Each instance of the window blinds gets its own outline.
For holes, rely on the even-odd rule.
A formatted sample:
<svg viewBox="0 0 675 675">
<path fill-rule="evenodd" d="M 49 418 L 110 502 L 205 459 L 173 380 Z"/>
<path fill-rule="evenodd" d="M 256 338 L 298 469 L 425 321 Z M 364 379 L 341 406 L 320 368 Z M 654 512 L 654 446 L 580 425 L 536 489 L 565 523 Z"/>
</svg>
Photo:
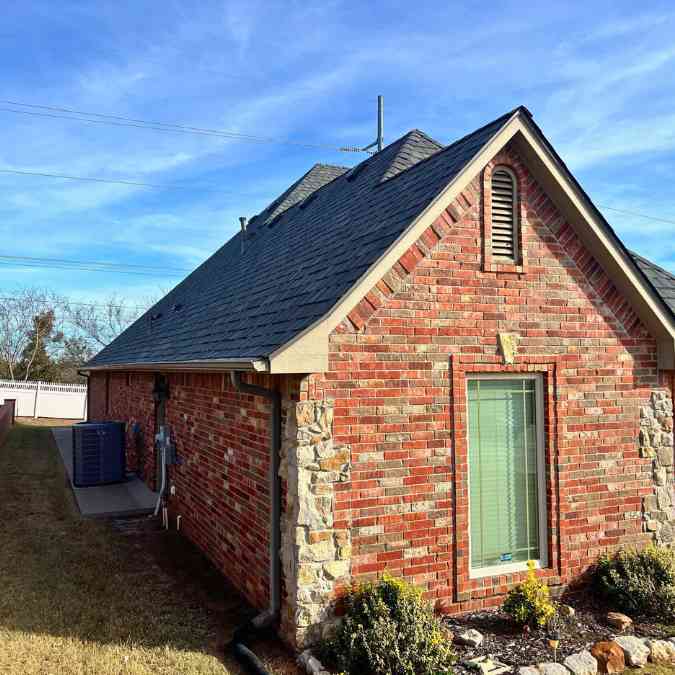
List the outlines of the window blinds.
<svg viewBox="0 0 675 675">
<path fill-rule="evenodd" d="M 536 381 L 532 379 L 509 379 L 476 379 L 468 380 L 471 567 L 477 569 L 540 558 L 539 541 L 539 522 Z"/>
</svg>

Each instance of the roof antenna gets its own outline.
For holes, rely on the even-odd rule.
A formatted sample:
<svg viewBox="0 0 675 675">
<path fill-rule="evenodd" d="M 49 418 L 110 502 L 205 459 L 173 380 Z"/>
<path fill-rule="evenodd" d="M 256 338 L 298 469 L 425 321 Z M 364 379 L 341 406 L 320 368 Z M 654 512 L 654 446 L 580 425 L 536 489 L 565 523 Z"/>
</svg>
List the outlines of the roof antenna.
<svg viewBox="0 0 675 675">
<path fill-rule="evenodd" d="M 383 133 L 384 120 L 383 101 L 383 95 L 378 95 L 377 99 L 378 107 L 378 125 L 377 138 L 374 142 L 367 146 L 361 149 L 365 151 L 377 145 L 377 152 L 382 151 L 384 142 Z"/>
<path fill-rule="evenodd" d="M 247 217 L 241 216 L 239 218 L 241 229 L 241 253 L 243 254 L 245 250 L 245 242 L 247 227 Z"/>
</svg>

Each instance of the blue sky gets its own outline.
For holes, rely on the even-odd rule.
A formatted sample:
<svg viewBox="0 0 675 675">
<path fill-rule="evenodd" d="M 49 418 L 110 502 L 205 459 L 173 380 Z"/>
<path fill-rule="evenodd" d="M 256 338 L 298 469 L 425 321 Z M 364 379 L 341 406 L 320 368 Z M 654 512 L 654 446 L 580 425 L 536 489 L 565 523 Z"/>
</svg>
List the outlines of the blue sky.
<svg viewBox="0 0 675 675">
<path fill-rule="evenodd" d="M 446 143 L 521 103 L 526 105 L 596 204 L 675 220 L 675 9 L 671 2 L 497 3 L 439 2 L 411 3 L 313 2 L 71 2 L 53 0 L 16 3 L 4 8 L 0 31 L 0 98 L 336 146 L 368 144 L 375 136 L 375 96 L 385 94 L 385 139 L 391 141 L 415 126 Z M 191 269 L 237 231 L 239 215 L 254 215 L 316 161 L 353 165 L 359 156 L 287 145 L 238 143 L 221 138 L 100 125 L 0 111 L 0 168 L 188 186 L 183 189 L 162 190 L 0 174 L 0 227 L 4 254 L 103 261 Z M 78 299 L 96 300 L 114 293 L 135 301 L 168 290 L 179 278 L 17 268 L 0 265 L 0 288 L 7 291 L 18 284 L 43 286 Z M 675 224 L 604 212 L 628 245 L 675 272 Z"/>
</svg>

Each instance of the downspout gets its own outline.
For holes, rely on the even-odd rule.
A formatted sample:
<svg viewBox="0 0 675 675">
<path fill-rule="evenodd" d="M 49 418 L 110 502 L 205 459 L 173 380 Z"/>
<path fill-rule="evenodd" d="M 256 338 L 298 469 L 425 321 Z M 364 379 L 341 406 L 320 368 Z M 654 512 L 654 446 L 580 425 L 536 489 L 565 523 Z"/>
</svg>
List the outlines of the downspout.
<svg viewBox="0 0 675 675">
<path fill-rule="evenodd" d="M 242 381 L 240 371 L 231 371 L 231 381 L 235 391 L 265 398 L 272 403 L 272 420 L 269 481 L 270 485 L 269 562 L 269 608 L 247 624 L 236 630 L 231 644 L 235 657 L 253 673 L 261 675 L 266 675 L 266 671 L 262 663 L 250 650 L 245 643 L 248 636 L 272 625 L 279 618 L 281 602 L 281 569 L 279 552 L 281 543 L 281 480 L 279 475 L 281 440 L 281 396 L 279 392 L 260 386 L 248 384 Z"/>
</svg>

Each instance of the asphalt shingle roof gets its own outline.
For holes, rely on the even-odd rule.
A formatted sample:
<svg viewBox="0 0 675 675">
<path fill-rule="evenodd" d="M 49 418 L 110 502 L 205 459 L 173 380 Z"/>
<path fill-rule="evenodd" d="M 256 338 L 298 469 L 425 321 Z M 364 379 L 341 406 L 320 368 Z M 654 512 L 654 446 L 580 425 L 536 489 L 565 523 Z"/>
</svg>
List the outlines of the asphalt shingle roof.
<svg viewBox="0 0 675 675">
<path fill-rule="evenodd" d="M 634 252 L 629 252 L 639 268 L 647 278 L 670 309 L 675 316 L 675 275 L 662 268 Z"/>
<path fill-rule="evenodd" d="M 352 169 L 317 165 L 249 223 L 243 255 L 241 251 L 241 233 L 237 234 L 114 341 L 95 356 L 88 366 L 266 357 L 324 315 L 332 307 L 497 132 L 513 113 L 508 113 L 445 148 L 415 129 Z"/>
<path fill-rule="evenodd" d="M 415 129 L 351 169 L 317 164 L 258 215 L 249 220 L 243 254 L 239 232 L 122 334 L 94 357 L 89 366 L 102 366 L 266 357 L 325 315 L 514 114 L 514 110 L 446 147 Z M 675 305 L 675 277 L 637 256 L 636 261 L 672 309 Z"/>
</svg>

